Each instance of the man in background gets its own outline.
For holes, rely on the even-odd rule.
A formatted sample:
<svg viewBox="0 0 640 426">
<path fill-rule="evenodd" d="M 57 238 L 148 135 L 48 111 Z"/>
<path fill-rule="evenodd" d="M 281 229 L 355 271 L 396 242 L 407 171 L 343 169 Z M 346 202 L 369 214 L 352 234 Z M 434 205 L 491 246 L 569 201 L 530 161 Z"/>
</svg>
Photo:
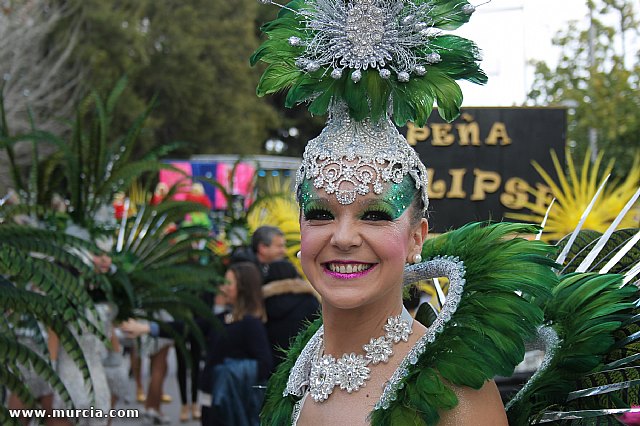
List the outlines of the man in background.
<svg viewBox="0 0 640 426">
<path fill-rule="evenodd" d="M 238 249 L 232 256 L 232 263 L 240 261 L 251 261 L 257 264 L 262 272 L 263 278 L 268 274 L 270 264 L 275 261 L 284 259 L 286 255 L 286 243 L 284 233 L 278 227 L 265 225 L 256 229 L 252 236 L 251 246 L 250 250 L 247 248 Z"/>
</svg>

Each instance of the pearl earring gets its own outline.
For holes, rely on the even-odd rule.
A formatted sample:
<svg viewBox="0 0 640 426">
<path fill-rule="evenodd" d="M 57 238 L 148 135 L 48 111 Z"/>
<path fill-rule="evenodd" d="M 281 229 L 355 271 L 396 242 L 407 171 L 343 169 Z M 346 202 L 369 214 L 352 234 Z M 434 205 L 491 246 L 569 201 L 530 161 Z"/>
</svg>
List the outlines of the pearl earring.
<svg viewBox="0 0 640 426">
<path fill-rule="evenodd" d="M 299 251 L 296 253 L 296 257 L 299 259 L 301 259 L 301 251 Z"/>
<path fill-rule="evenodd" d="M 413 263 L 416 264 L 422 262 L 422 257 L 420 253 L 413 255 Z"/>
</svg>

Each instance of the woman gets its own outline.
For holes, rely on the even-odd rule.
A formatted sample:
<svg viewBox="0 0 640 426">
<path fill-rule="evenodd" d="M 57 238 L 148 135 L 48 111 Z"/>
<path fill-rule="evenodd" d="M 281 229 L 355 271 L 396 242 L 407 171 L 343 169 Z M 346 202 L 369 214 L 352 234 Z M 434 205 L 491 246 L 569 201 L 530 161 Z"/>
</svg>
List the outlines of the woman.
<svg viewBox="0 0 640 426">
<path fill-rule="evenodd" d="M 272 363 L 270 348 L 264 324 L 266 317 L 261 291 L 262 278 L 257 266 L 250 262 L 240 262 L 230 265 L 225 275 L 226 283 L 220 288 L 225 304 L 231 307 L 231 311 L 223 315 L 224 329 L 209 338 L 209 356 L 202 377 L 201 388 L 205 401 L 209 395 L 213 399 L 210 405 L 202 405 L 202 425 L 248 425 L 257 423 L 259 408 L 262 402 L 262 393 L 253 386 L 266 382 Z"/>
<path fill-rule="evenodd" d="M 370 193 L 351 204 L 344 205 L 321 189 L 316 189 L 304 182 L 302 188 L 309 195 L 301 200 L 301 263 L 306 275 L 322 299 L 324 357 L 330 355 L 337 360 L 344 354 L 366 355 L 363 349 L 372 339 L 384 334 L 383 328 L 389 318 L 402 317 L 403 308 L 402 301 L 403 272 L 405 263 L 413 263 L 420 254 L 428 229 L 427 221 L 422 215 L 421 197 L 415 195 L 411 204 L 405 206 L 394 194 L 405 191 L 417 194 L 412 178 L 406 177 L 402 184 L 388 184 L 380 196 Z M 298 424 L 367 424 L 367 419 L 375 404 L 381 397 L 385 382 L 391 377 L 409 351 L 426 331 L 426 327 L 417 321 L 413 321 L 408 334 L 392 347 L 393 353 L 389 360 L 370 367 L 370 372 L 362 388 L 347 392 L 336 388 L 324 399 L 309 398 L 311 390 L 303 397 Z M 493 425 L 506 424 L 505 412 L 495 384 L 490 380 L 479 390 L 461 387 L 454 389 L 459 400 L 465 402 L 442 414 L 440 424 L 460 424 Z"/>
<path fill-rule="evenodd" d="M 268 319 L 266 325 L 267 332 L 272 349 L 272 355 L 274 362 L 274 368 L 279 365 L 288 349 L 292 339 L 311 322 L 317 318 L 320 312 L 320 304 L 316 293 L 307 281 L 302 279 L 295 267 L 289 260 L 279 260 L 269 264 L 268 272 L 265 277 L 262 289 Z"/>
<path fill-rule="evenodd" d="M 258 423 L 258 413 L 262 400 L 262 395 L 257 386 L 266 381 L 272 365 L 271 351 L 263 321 L 266 319 L 261 290 L 262 278 L 257 266 L 250 262 L 239 262 L 230 265 L 225 275 L 226 283 L 220 287 L 220 296 L 216 302 L 228 305 L 231 311 L 220 314 L 219 318 L 224 325 L 222 329 L 212 326 L 208 321 L 199 322 L 207 336 L 207 356 L 204 368 L 200 376 L 200 384 L 202 411 L 202 425 L 252 425 Z M 162 334 L 157 323 L 146 324 L 131 320 L 121 326 L 123 331 L 134 337 L 143 333 Z M 179 331 L 183 328 L 183 324 L 175 322 L 170 324 Z"/>
<path fill-rule="evenodd" d="M 450 297 L 433 323 L 413 319 L 402 306 L 405 264 L 422 265 L 423 246 L 427 236 L 427 169 L 391 121 L 403 125 L 410 120 L 423 127 L 436 99 L 440 113 L 448 122 L 457 117 L 462 98 L 455 79 L 484 83 L 487 77 L 478 67 L 478 50 L 471 41 L 440 33 L 439 28 L 453 29 L 467 21 L 475 8 L 465 1 L 414 1 L 352 0 L 347 2 L 324 0 L 295 0 L 283 7 L 277 19 L 263 27 L 269 37 L 253 56 L 252 63 L 262 60 L 269 64 L 258 86 L 258 95 L 288 90 L 287 105 L 308 100 L 312 114 L 330 114 L 321 134 L 307 145 L 296 181 L 300 209 L 301 263 L 305 274 L 322 299 L 322 318 L 298 338 L 270 382 L 262 418 L 263 424 L 327 425 L 332 424 L 366 425 L 447 424 L 507 425 L 505 412 L 493 376 L 517 364 L 503 343 L 533 321 L 532 311 L 517 312 L 526 301 L 512 298 L 518 287 L 502 282 L 495 290 L 506 299 L 507 312 L 518 319 L 494 328 L 468 314 L 485 310 L 486 300 L 466 302 L 462 290 L 466 264 L 455 259 L 434 258 L 422 272 L 425 278 L 447 275 L 451 282 Z M 471 293 L 483 294 L 487 276 L 470 284 Z M 495 342 L 483 335 L 480 322 Z M 466 334 L 471 342 L 463 351 Z M 448 345 L 461 349 L 452 354 Z M 489 355 L 482 354 L 486 344 Z M 454 316 L 459 304 L 461 312 Z"/>
</svg>

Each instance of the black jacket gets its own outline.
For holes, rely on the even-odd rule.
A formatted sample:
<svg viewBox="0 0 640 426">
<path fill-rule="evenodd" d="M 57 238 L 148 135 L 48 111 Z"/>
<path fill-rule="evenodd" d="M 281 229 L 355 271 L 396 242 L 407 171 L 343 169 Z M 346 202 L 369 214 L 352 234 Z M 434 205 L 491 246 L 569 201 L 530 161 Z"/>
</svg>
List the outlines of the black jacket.
<svg viewBox="0 0 640 426">
<path fill-rule="evenodd" d="M 282 349 L 287 350 L 292 339 L 302 330 L 306 327 L 307 323 L 316 319 L 320 312 L 320 304 L 313 289 L 310 284 L 299 278 L 293 278 L 269 282 L 263 286 L 263 292 L 267 317 L 266 327 L 273 354 L 274 368 L 285 358 Z"/>
</svg>

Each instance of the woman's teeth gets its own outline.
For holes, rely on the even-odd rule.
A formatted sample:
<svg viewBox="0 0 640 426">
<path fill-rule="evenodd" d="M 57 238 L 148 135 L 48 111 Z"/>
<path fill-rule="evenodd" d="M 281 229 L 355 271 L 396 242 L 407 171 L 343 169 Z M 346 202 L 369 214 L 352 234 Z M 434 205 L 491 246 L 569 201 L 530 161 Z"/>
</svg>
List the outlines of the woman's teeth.
<svg viewBox="0 0 640 426">
<path fill-rule="evenodd" d="M 327 266 L 330 271 L 343 274 L 347 274 L 361 272 L 370 268 L 372 266 L 369 264 L 339 264 L 329 263 Z"/>
</svg>

